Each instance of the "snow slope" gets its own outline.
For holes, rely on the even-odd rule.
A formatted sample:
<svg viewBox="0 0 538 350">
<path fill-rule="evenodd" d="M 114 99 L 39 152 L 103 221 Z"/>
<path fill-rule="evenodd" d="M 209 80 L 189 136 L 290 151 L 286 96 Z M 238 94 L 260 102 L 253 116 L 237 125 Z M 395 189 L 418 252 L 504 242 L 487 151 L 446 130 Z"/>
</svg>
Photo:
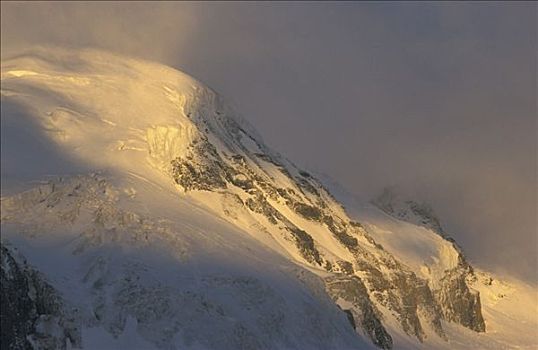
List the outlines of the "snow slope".
<svg viewBox="0 0 538 350">
<path fill-rule="evenodd" d="M 372 206 L 345 203 L 345 209 L 319 181 L 267 147 L 257 133 L 213 91 L 183 73 L 161 65 L 99 51 L 37 48 L 2 62 L 2 149 L 2 244 L 17 263 L 1 265 L 7 291 L 16 296 L 16 282 L 31 286 L 34 280 L 23 276 L 36 272 L 63 306 L 9 325 L 15 329 L 25 323 L 37 348 L 53 343 L 65 348 L 317 349 L 400 348 L 516 348 L 536 346 L 536 291 L 517 282 L 504 282 L 472 269 L 454 243 L 419 222 L 406 222 Z"/>
</svg>

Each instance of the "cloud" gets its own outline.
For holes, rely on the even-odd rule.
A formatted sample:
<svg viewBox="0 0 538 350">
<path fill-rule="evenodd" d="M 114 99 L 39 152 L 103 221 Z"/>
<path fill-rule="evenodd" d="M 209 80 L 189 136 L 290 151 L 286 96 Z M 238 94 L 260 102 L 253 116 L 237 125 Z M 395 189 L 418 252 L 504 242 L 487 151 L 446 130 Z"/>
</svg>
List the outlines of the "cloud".
<svg viewBox="0 0 538 350">
<path fill-rule="evenodd" d="M 169 59 L 178 47 L 182 47 L 195 21 L 188 6 L 180 6 L 180 4 L 166 3 L 153 4 L 141 2 L 38 2 L 31 4 L 20 2 L 2 3 L 2 54 L 32 45 L 50 44 L 72 47 L 97 47 L 161 61 Z"/>
<path fill-rule="evenodd" d="M 373 195 L 386 185 L 398 184 L 433 203 L 450 232 L 462 245 L 475 263 L 533 281 L 537 281 L 536 161 L 536 3 L 380 3 L 122 3 L 2 3 L 2 54 L 33 44 L 54 44 L 72 46 L 94 46 L 163 62 L 195 76 L 233 100 L 246 119 L 256 126 L 267 141 L 296 162 L 332 175 L 350 189 L 365 196 Z"/>
</svg>

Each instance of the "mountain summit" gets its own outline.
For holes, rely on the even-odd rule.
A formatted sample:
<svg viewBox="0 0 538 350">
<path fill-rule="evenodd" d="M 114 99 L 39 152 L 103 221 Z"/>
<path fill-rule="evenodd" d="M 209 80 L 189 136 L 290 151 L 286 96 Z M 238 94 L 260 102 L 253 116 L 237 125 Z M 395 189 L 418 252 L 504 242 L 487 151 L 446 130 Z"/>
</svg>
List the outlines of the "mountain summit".
<svg viewBox="0 0 538 350">
<path fill-rule="evenodd" d="M 453 240 L 448 239 L 433 211 L 410 200 L 397 205 L 387 193 L 371 204 L 341 204 L 320 181 L 265 145 L 260 136 L 216 93 L 189 76 L 165 66 L 94 50 L 72 50 L 41 48 L 2 61 L 2 347 L 17 349 L 87 348 L 240 349 L 489 348 L 534 344 L 535 311 L 523 306 L 533 297 L 531 289 L 518 282 L 506 282 L 472 267 Z"/>
</svg>

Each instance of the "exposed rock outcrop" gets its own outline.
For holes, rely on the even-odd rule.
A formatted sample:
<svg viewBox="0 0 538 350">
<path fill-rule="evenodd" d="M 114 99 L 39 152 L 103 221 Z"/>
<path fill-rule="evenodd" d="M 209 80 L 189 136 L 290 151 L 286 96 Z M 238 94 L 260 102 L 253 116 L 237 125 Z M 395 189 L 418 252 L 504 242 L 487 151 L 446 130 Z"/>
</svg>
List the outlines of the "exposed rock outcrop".
<svg viewBox="0 0 538 350">
<path fill-rule="evenodd" d="M 359 333 L 364 332 L 372 341 L 377 346 L 383 349 L 391 349 L 393 345 L 392 338 L 383 325 L 381 321 L 381 315 L 370 298 L 367 289 L 358 276 L 335 276 L 326 279 L 326 287 L 329 294 L 335 301 L 346 313 L 352 325 Z M 345 305 L 350 305 L 351 307 L 347 309 Z"/>
<path fill-rule="evenodd" d="M 445 319 L 462 325 L 477 332 L 485 332 L 486 328 L 484 319 L 482 315 L 479 291 L 472 291 L 467 284 L 466 279 L 466 275 L 457 269 L 454 269 L 446 272 L 444 277 L 440 281 L 441 288 L 435 291 L 435 295 L 438 301 Z"/>
<path fill-rule="evenodd" d="M 404 199 L 393 189 L 386 188 L 381 195 L 371 202 L 389 215 L 405 221 L 425 227 L 442 237 L 447 242 L 446 244 L 456 257 L 455 265 L 442 273 L 433 284 L 436 286 L 433 292 L 433 297 L 444 319 L 461 325 L 478 332 L 485 332 L 485 323 L 481 311 L 480 294 L 472 290 L 467 281 L 475 278 L 473 268 L 467 261 L 462 250 L 457 244 L 454 239 L 447 235 L 433 209 L 425 203 L 419 203 L 413 200 Z"/>
<path fill-rule="evenodd" d="M 17 350 L 28 349 L 66 349 L 68 344 L 80 347 L 81 343 L 80 329 L 75 323 L 73 319 L 66 315 L 62 301 L 55 289 L 46 282 L 41 275 L 23 262 L 19 262 L 5 245 L 1 243 L 1 296 L 0 300 L 1 308 L 1 327 L 2 331 L 1 348 Z"/>
</svg>

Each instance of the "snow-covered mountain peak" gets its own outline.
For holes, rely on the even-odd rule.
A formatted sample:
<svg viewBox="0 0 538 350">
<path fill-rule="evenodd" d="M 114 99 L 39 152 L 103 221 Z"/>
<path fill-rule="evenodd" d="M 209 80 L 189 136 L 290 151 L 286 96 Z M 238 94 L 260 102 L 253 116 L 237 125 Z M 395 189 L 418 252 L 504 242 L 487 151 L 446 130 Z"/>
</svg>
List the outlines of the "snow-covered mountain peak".
<svg viewBox="0 0 538 350">
<path fill-rule="evenodd" d="M 130 336 L 141 346 L 163 348 L 295 349 L 423 347 L 451 348 L 450 340 L 456 336 L 473 337 L 488 330 L 483 317 L 480 294 L 474 286 L 478 278 L 455 245 L 442 237 L 439 222 L 430 210 L 411 201 L 398 202 L 390 195 L 382 196 L 379 207 L 343 205 L 315 177 L 269 149 L 253 129 L 212 90 L 181 72 L 161 65 L 94 50 L 78 51 L 46 48 L 30 51 L 2 62 L 2 246 L 11 257 L 18 251 L 29 260 L 23 263 L 11 258 L 2 261 L 4 292 L 17 303 L 32 303 L 33 309 L 22 319 L 14 319 L 9 326 L 55 347 L 117 347 Z M 16 293 L 22 283 L 28 290 L 43 285 L 39 298 Z M 55 307 L 43 308 L 40 298 L 54 295 Z M 482 282 L 481 291 L 491 288 Z"/>
<path fill-rule="evenodd" d="M 402 220 L 431 229 L 442 236 L 446 236 L 439 219 L 431 206 L 423 201 L 418 201 L 409 198 L 399 189 L 395 186 L 384 188 L 381 194 L 372 200 L 372 203 L 388 214 Z"/>
<path fill-rule="evenodd" d="M 145 156 L 148 152 L 156 164 L 163 165 L 185 152 L 190 144 L 201 139 L 215 138 L 228 148 L 241 147 L 240 139 L 246 139 L 247 146 L 251 143 L 247 134 L 248 126 L 240 126 L 235 115 L 216 93 L 196 80 L 176 70 L 149 62 L 127 58 L 101 51 L 89 50 L 74 51 L 61 49 L 42 49 L 30 51 L 2 62 L 2 94 L 11 97 L 21 103 L 32 95 L 32 108 L 37 109 L 37 121 L 50 137 L 65 149 L 76 150 L 75 157 L 82 157 L 85 162 L 96 162 L 98 166 L 123 166 L 139 162 L 140 151 Z M 94 157 L 97 152 L 102 157 Z"/>
</svg>

